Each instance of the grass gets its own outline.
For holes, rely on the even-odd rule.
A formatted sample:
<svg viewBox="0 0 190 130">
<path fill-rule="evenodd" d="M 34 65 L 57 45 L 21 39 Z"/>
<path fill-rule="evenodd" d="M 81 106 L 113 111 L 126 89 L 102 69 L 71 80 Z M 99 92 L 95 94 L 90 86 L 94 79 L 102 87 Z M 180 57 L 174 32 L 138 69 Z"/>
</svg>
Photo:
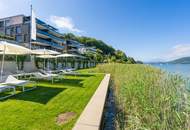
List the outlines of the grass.
<svg viewBox="0 0 190 130">
<path fill-rule="evenodd" d="M 34 90 L 22 93 L 18 91 L 17 95 L 2 101 L 0 101 L 0 129 L 5 130 L 70 130 L 73 126 L 79 116 L 95 91 L 101 81 L 103 77 L 103 74 L 96 74 L 92 75 L 86 74 L 78 76 L 64 76 L 63 79 L 57 81 L 53 84 L 50 82 L 44 81 L 40 81 L 36 89 Z M 67 123 L 62 125 L 56 125 L 56 117 L 60 114 L 66 112 L 75 112 L 76 116 L 71 120 Z"/>
<path fill-rule="evenodd" d="M 147 65 L 137 65 L 115 64 L 104 64 L 97 67 L 93 69 L 86 70 L 82 70 L 82 72 L 103 72 L 112 74 L 112 84 L 114 90 L 117 110 L 116 121 L 115 121 L 117 129 L 137 130 L 185 130 L 190 129 L 190 97 L 189 99 L 190 94 L 187 89 L 188 89 L 190 84 L 189 79 L 186 79 L 178 75 L 172 75 L 155 68 L 151 67 Z"/>
</svg>

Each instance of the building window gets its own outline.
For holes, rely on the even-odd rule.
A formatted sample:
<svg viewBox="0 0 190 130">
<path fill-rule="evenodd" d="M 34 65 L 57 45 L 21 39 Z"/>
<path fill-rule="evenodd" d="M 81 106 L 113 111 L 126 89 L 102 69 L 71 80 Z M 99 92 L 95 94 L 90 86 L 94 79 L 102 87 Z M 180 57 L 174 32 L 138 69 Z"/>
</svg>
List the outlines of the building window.
<svg viewBox="0 0 190 130">
<path fill-rule="evenodd" d="M 17 35 L 16 38 L 17 43 L 18 42 L 22 42 L 22 36 L 21 35 Z"/>
<path fill-rule="evenodd" d="M 11 28 L 7 28 L 6 31 L 6 35 L 11 35 Z"/>
<path fill-rule="evenodd" d="M 24 38 L 24 42 L 28 42 L 28 37 L 25 33 Z"/>
<path fill-rule="evenodd" d="M 4 27 L 4 21 L 0 21 L 0 27 Z"/>
<path fill-rule="evenodd" d="M 5 24 L 6 26 L 10 26 L 10 20 L 5 20 Z"/>
<path fill-rule="evenodd" d="M 22 27 L 18 26 L 16 28 L 16 34 L 20 34 L 21 32 L 21 28 Z"/>
</svg>

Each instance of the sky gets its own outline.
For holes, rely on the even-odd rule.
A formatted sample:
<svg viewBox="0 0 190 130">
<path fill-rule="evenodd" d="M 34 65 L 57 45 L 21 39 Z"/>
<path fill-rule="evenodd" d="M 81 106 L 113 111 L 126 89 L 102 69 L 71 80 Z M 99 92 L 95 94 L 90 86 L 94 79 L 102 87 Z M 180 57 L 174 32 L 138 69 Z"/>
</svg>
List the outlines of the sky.
<svg viewBox="0 0 190 130">
<path fill-rule="evenodd" d="M 0 0 L 0 17 L 5 17 L 20 14 L 30 15 L 30 3 L 32 3 L 35 13 L 37 17 L 60 29 L 61 32 L 65 33 L 70 32 L 82 36 L 94 37 L 103 41 L 117 49 L 123 50 L 127 55 L 133 57 L 138 60 L 147 61 L 153 61 L 170 60 L 186 56 L 190 56 L 190 0 Z"/>
</svg>

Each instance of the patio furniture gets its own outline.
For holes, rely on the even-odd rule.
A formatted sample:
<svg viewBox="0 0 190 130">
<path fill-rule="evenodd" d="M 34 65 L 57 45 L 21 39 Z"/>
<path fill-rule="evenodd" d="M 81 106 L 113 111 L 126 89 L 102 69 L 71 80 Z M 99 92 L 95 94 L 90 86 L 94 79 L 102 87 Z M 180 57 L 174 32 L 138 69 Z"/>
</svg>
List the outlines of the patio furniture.
<svg viewBox="0 0 190 130">
<path fill-rule="evenodd" d="M 57 74 L 51 73 L 54 71 L 47 71 L 40 69 L 39 68 L 39 72 L 47 76 L 57 77 L 59 75 Z"/>
<path fill-rule="evenodd" d="M 73 59 L 78 58 L 84 59 L 87 58 L 81 55 L 71 54 L 65 53 L 63 54 L 58 55 L 55 57 L 60 58 L 65 58 L 66 60 L 66 69 L 68 66 L 67 65 L 67 61 L 68 59 L 66 58 L 75 58 Z"/>
<path fill-rule="evenodd" d="M 0 100 L 7 98 L 11 96 L 15 95 L 15 90 L 16 92 L 15 87 L 15 86 L 4 85 L 0 85 L 0 93 L 1 93 L 8 90 L 12 89 L 13 90 L 12 94 L 1 97 L 0 96 Z"/>
<path fill-rule="evenodd" d="M 77 69 L 71 68 L 68 68 L 64 69 L 60 69 L 59 72 L 60 74 L 67 75 L 75 75 L 75 76 L 80 74 L 81 73 L 74 71 Z"/>
<path fill-rule="evenodd" d="M 53 83 L 54 76 L 55 77 L 59 76 L 56 74 L 51 74 L 45 73 L 37 72 L 32 74 L 36 77 L 35 78 L 39 79 L 43 79 L 50 80 L 52 81 L 52 85 Z"/>
<path fill-rule="evenodd" d="M 31 54 L 31 50 L 22 46 L 6 42 L 7 41 L 0 41 L 0 55 L 2 55 L 1 70 L 0 77 L 1 81 L 3 77 L 2 78 L 4 70 L 4 65 L 5 55 L 16 55 L 16 63 L 17 61 L 17 55 L 24 55 Z M 17 70 L 18 72 L 18 67 Z"/>
<path fill-rule="evenodd" d="M 25 91 L 27 91 L 32 90 L 36 88 L 36 85 L 29 89 L 25 90 L 25 85 L 29 83 L 36 83 L 36 82 L 28 80 L 19 80 L 13 76 L 11 75 L 9 75 L 6 80 L 2 83 L 0 84 L 7 85 L 22 86 L 22 90 Z"/>
</svg>

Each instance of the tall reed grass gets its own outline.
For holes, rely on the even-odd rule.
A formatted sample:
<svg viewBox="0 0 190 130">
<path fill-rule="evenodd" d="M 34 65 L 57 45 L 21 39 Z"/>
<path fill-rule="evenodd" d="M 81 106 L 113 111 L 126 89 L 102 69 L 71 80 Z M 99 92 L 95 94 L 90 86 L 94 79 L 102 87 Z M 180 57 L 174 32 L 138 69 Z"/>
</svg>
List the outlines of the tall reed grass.
<svg viewBox="0 0 190 130">
<path fill-rule="evenodd" d="M 117 110 L 116 121 L 115 119 L 117 129 L 126 130 L 186 130 L 190 129 L 190 95 L 187 89 L 190 83 L 188 79 L 185 79 L 179 75 L 175 75 L 169 74 L 160 70 L 147 65 L 137 65 L 115 64 L 103 64 L 105 65 L 100 65 L 93 71 L 100 72 L 111 73 L 117 104 Z"/>
</svg>

